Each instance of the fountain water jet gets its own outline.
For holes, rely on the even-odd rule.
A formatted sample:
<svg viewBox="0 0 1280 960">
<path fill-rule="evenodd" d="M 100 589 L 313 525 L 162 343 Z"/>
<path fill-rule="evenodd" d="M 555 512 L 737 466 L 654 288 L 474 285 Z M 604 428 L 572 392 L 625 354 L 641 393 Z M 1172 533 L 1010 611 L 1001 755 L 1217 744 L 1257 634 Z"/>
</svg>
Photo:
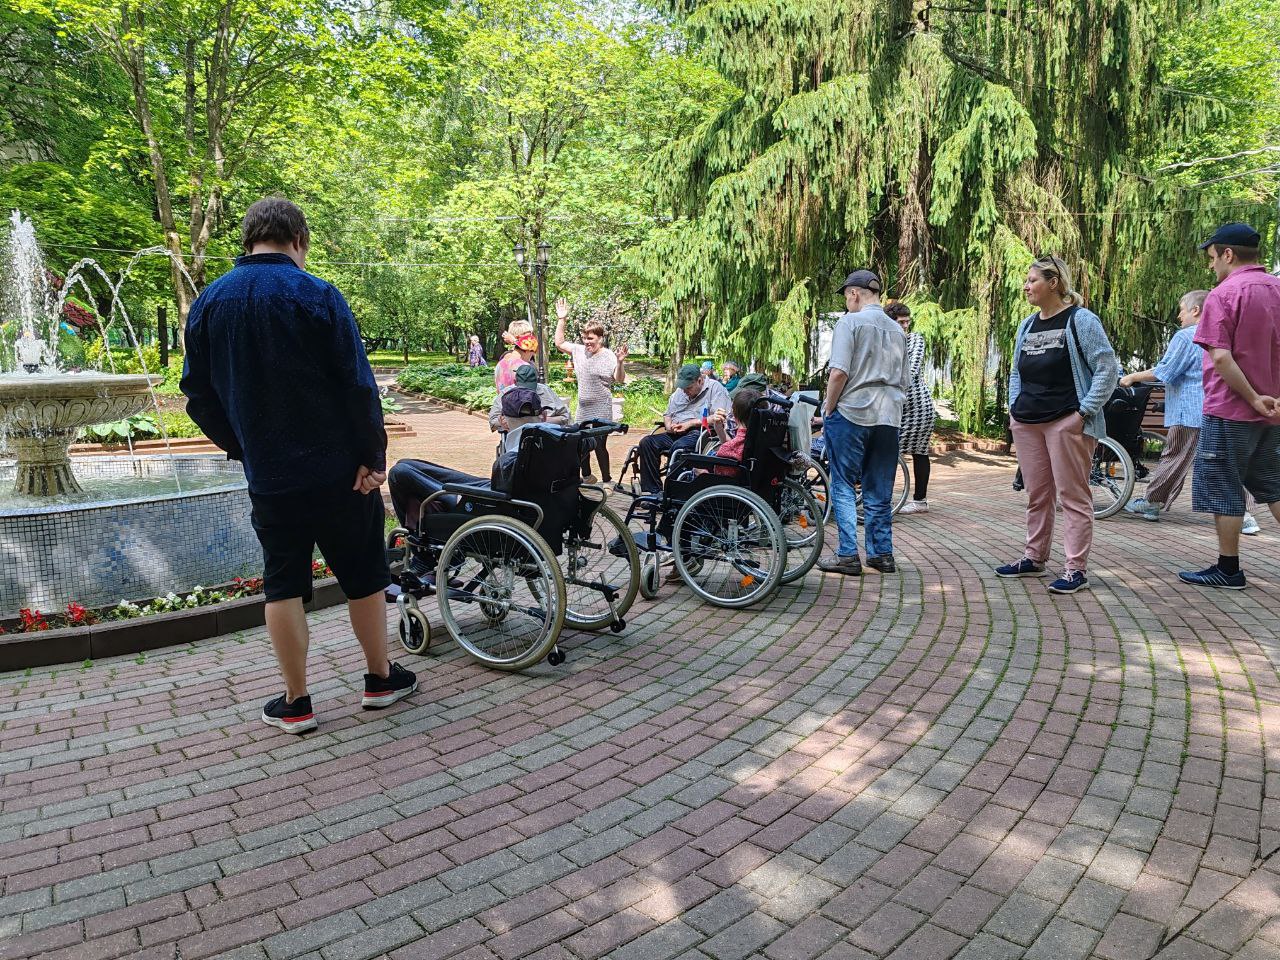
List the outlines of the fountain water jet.
<svg viewBox="0 0 1280 960">
<path fill-rule="evenodd" d="M 100 280 L 109 293 L 110 307 L 92 312 L 105 341 L 113 324 L 121 322 L 141 362 L 144 358 L 121 295 L 121 287 L 140 259 L 159 250 L 140 250 L 114 280 L 94 260 L 80 260 L 67 273 L 59 291 L 50 280 L 30 222 L 14 212 L 0 246 L 0 456 L 16 456 L 16 462 L 0 460 L 0 485 L 12 482 L 13 492 L 0 490 L 0 616 L 25 608 L 59 609 L 72 600 L 89 605 L 149 597 L 259 572 L 262 556 L 252 530 L 243 472 L 238 464 L 216 454 L 137 456 L 130 443 L 129 456 L 77 457 L 74 474 L 68 448 L 80 426 L 124 419 L 158 403 L 155 388 L 164 378 L 150 374 L 117 374 L 110 348 L 103 354 L 112 371 L 62 371 L 58 357 L 59 333 L 64 305 L 73 288 L 84 291 L 95 306 L 96 298 L 86 279 Z"/>
<path fill-rule="evenodd" d="M 14 210 L 0 261 L 6 274 L 0 282 L 16 315 L 18 333 L 13 350 L 15 372 L 0 375 L 0 425 L 17 462 L 13 492 L 30 496 L 54 496 L 83 491 L 70 468 L 69 448 L 80 427 L 127 418 L 147 407 L 153 384 L 153 377 L 106 374 L 63 374 L 58 370 L 57 349 L 62 299 L 53 296 L 31 222 Z M 37 336 L 38 325 L 48 327 L 47 340 Z"/>
</svg>

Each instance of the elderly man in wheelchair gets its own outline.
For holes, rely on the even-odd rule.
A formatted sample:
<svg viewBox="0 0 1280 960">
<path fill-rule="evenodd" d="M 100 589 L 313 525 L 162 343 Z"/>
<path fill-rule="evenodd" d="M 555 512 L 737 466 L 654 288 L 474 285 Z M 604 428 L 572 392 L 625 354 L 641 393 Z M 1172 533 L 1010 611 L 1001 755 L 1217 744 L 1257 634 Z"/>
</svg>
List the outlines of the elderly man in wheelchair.
<svg viewBox="0 0 1280 960">
<path fill-rule="evenodd" d="M 660 556 L 669 555 L 679 578 L 704 600 L 722 607 L 741 608 L 769 599 L 781 585 L 801 579 L 815 564 L 823 547 L 823 510 L 803 484 L 792 475 L 792 452 L 789 448 L 788 413 L 791 402 L 745 390 L 736 397 L 740 439 L 730 449 L 741 458 L 711 456 L 682 452 L 673 456 L 661 491 L 635 497 L 627 514 L 628 526 L 637 519 L 643 528 L 632 533 L 635 543 L 646 555 L 639 588 L 647 599 L 658 593 Z"/>
<path fill-rule="evenodd" d="M 556 643 L 564 624 L 580 630 L 625 629 L 625 616 L 639 588 L 639 559 L 634 548 L 619 555 L 608 546 L 627 531 L 620 518 L 605 503 L 604 490 L 580 483 L 580 446 L 626 430 L 625 425 L 595 421 L 570 427 L 533 422 L 522 427 L 516 449 L 500 455 L 488 480 L 425 461 L 402 460 L 390 470 L 389 484 L 400 525 L 387 536 L 394 581 L 386 596 L 400 610 L 400 639 L 408 652 L 423 653 L 430 644 L 430 627 L 418 601 L 433 593 L 448 634 L 474 659 L 497 669 L 519 670 L 546 659 L 555 666 L 565 660 Z"/>
<path fill-rule="evenodd" d="M 719 411 L 728 411 L 731 405 L 728 394 L 723 385 L 707 376 L 697 364 L 684 364 L 677 373 L 676 388 L 671 395 L 660 428 L 644 438 L 630 451 L 619 478 L 618 489 L 627 492 L 621 478 L 629 469 L 639 476 L 641 493 L 651 495 L 661 490 L 663 460 L 675 455 L 679 451 L 696 451 L 712 415 Z"/>
</svg>

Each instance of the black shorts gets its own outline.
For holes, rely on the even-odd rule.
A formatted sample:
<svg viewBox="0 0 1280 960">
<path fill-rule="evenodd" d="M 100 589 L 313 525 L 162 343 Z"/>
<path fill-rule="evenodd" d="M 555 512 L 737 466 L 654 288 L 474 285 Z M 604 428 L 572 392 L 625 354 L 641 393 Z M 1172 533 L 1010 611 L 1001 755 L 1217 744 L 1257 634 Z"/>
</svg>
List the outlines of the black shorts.
<svg viewBox="0 0 1280 960">
<path fill-rule="evenodd" d="M 379 490 L 365 495 L 349 489 L 326 489 L 289 494 L 251 495 L 252 522 L 264 553 L 264 591 L 267 602 L 296 598 L 310 601 L 312 594 L 312 558 L 317 545 L 348 599 L 361 599 L 386 589 L 391 579 L 385 551 L 384 530 L 385 509 Z"/>
<path fill-rule="evenodd" d="M 1243 516 L 1245 509 L 1244 489 L 1259 503 L 1265 505 L 1280 501 L 1280 426 L 1267 423 L 1229 420 L 1206 414 L 1203 418 L 1194 464 L 1192 493 L 1193 511 L 1224 516 Z"/>
</svg>

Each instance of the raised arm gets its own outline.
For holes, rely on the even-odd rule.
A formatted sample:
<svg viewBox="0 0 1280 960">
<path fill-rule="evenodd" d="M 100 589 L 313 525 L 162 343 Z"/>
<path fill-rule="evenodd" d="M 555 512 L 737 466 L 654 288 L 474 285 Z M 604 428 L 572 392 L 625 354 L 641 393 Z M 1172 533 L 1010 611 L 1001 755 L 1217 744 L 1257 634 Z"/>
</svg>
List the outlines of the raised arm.
<svg viewBox="0 0 1280 960">
<path fill-rule="evenodd" d="M 572 344 L 566 340 L 565 330 L 568 313 L 568 304 L 564 297 L 559 297 L 555 304 L 557 319 L 553 340 L 555 347 L 565 353 L 571 353 Z"/>
<path fill-rule="evenodd" d="M 1139 383 L 1151 382 L 1157 380 L 1158 378 L 1154 369 L 1147 369 L 1122 376 L 1119 381 L 1120 386 L 1125 387 L 1131 387 Z"/>
<path fill-rule="evenodd" d="M 623 384 L 626 382 L 626 373 L 624 367 L 624 363 L 627 356 L 628 349 L 626 344 L 620 344 L 614 352 L 617 362 L 616 368 L 614 374 L 614 383 Z"/>
</svg>

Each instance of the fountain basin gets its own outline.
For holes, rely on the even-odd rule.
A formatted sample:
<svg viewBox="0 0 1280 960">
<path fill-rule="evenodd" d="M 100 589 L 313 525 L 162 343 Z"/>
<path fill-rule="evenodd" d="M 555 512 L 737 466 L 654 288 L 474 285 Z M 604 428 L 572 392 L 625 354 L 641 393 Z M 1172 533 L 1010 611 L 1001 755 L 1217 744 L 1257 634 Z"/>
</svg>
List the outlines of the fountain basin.
<svg viewBox="0 0 1280 960">
<path fill-rule="evenodd" d="M 12 480 L 15 493 L 37 496 L 54 496 L 82 491 L 70 466 L 68 449 L 80 427 L 125 419 L 138 413 L 151 404 L 151 388 L 164 378 L 152 375 L 121 375 L 96 373 L 11 374 L 0 376 L 0 428 L 17 463 Z"/>
<path fill-rule="evenodd" d="M 167 592 L 226 582 L 237 576 L 259 575 L 262 563 L 261 549 L 250 523 L 250 505 L 241 466 L 219 454 L 187 454 L 158 457 L 101 456 L 76 460 L 76 473 L 99 493 L 67 494 L 51 499 L 0 493 L 0 615 L 11 615 L 23 608 L 59 611 L 72 601 L 90 606 L 163 595 Z M 11 479 L 19 467 L 12 461 L 0 461 L 0 485 Z"/>
</svg>

